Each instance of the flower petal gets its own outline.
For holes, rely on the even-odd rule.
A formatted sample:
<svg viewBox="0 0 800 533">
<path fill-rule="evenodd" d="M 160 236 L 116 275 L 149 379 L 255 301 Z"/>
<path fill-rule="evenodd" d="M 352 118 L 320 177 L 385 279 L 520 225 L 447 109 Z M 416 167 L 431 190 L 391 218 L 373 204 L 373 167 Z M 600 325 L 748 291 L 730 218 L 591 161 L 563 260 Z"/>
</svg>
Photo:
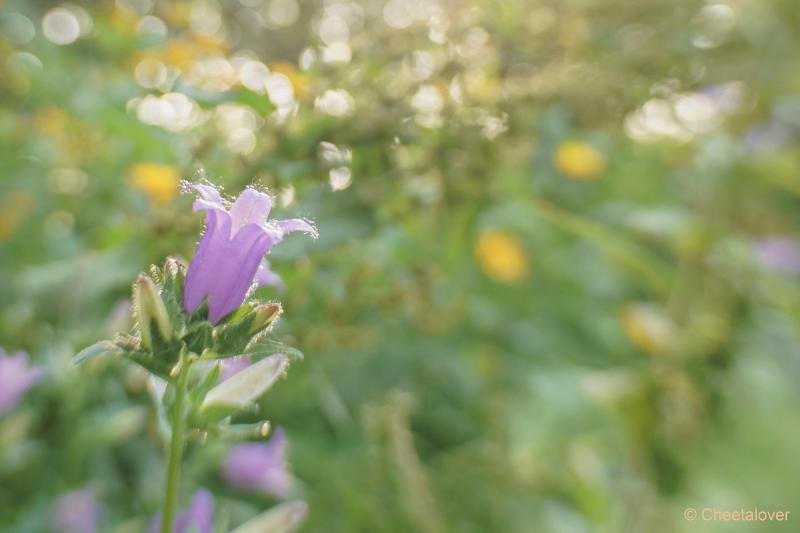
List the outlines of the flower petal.
<svg viewBox="0 0 800 533">
<path fill-rule="evenodd" d="M 193 496 L 190 506 L 177 514 L 172 530 L 176 533 L 213 533 L 213 524 L 214 502 L 213 496 L 207 489 L 199 489 Z M 154 518 L 150 524 L 149 533 L 157 533 L 161 530 L 162 514 L 158 513 Z"/>
<path fill-rule="evenodd" d="M 241 305 L 257 274 L 262 257 L 289 232 L 301 231 L 317 237 L 317 230 L 308 220 L 292 219 L 273 222 L 268 220 L 273 198 L 253 188 L 246 188 L 227 211 L 228 203 L 221 195 L 218 189 L 209 184 L 186 184 L 186 189 L 194 190 L 200 197 L 195 203 L 194 210 L 205 210 L 207 214 L 206 229 L 188 269 L 184 291 L 184 306 L 187 312 L 194 312 L 207 297 L 209 309 L 209 319 L 215 323 Z M 278 284 L 281 280 L 268 270 L 262 268 L 258 281 L 262 284 Z"/>
<path fill-rule="evenodd" d="M 213 522 L 214 500 L 212 495 L 207 489 L 200 489 L 194 495 L 189 508 L 176 520 L 175 527 L 176 533 L 187 533 L 190 531 L 197 531 L 197 533 L 213 533 Z M 190 529 L 193 525 L 197 529 Z"/>
<path fill-rule="evenodd" d="M 40 381 L 44 376 L 44 369 L 40 367 L 28 367 L 28 355 L 23 352 L 18 352 L 7 355 L 3 351 L 0 355 L 0 414 L 9 411 L 16 405 L 23 394 L 32 386 Z"/>
<path fill-rule="evenodd" d="M 186 189 L 191 189 L 197 192 L 201 196 L 193 203 L 193 210 L 196 211 L 212 209 L 218 209 L 225 210 L 225 204 L 218 189 L 212 185 L 199 183 L 189 183 L 185 185 Z"/>
<path fill-rule="evenodd" d="M 318 236 L 318 232 L 315 226 L 309 221 L 302 219 L 287 219 L 276 221 L 276 224 L 284 234 L 296 231 L 301 231 L 311 235 L 315 240 Z"/>
<path fill-rule="evenodd" d="M 241 444 L 231 449 L 223 465 L 223 476 L 230 485 L 242 489 L 259 491 L 268 493 L 280 498 L 286 497 L 290 488 L 291 480 L 287 466 L 285 448 L 286 441 L 284 431 L 278 427 L 271 439 L 265 443 L 257 442 Z"/>
<path fill-rule="evenodd" d="M 269 231 L 253 224 L 248 224 L 221 250 L 217 250 L 218 258 L 213 272 L 214 280 L 213 286 L 209 292 L 209 317 L 213 324 L 241 305 L 254 279 L 262 258 L 272 246 L 281 240 L 279 232 Z"/>
<path fill-rule="evenodd" d="M 188 269 L 184 290 L 184 308 L 190 313 L 195 311 L 217 283 L 217 272 L 220 263 L 225 259 L 224 252 L 228 244 L 231 225 L 230 217 L 223 211 L 214 209 L 207 212 L 207 220 L 206 229 Z"/>
<path fill-rule="evenodd" d="M 280 291 L 282 291 L 284 286 L 281 277 L 276 273 L 272 271 L 270 262 L 264 258 L 261 263 L 256 275 L 255 280 L 259 287 L 270 286 L 274 286 Z"/>
<path fill-rule="evenodd" d="M 232 230 L 234 234 L 247 225 L 252 223 L 261 226 L 265 224 L 272 206 L 272 200 L 269 195 L 248 187 L 238 197 L 231 208 L 230 213 L 233 223 Z"/>
</svg>

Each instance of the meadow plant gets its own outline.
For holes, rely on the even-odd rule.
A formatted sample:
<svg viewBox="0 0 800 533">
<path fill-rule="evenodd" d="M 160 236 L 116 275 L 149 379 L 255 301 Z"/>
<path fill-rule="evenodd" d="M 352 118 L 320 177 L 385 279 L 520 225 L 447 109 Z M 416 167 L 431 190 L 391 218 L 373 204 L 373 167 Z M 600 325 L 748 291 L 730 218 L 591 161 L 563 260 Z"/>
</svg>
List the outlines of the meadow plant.
<svg viewBox="0 0 800 533">
<path fill-rule="evenodd" d="M 204 441 L 213 438 L 263 439 L 269 432 L 269 422 L 238 424 L 231 422 L 235 413 L 252 408 L 262 395 L 286 373 L 291 361 L 303 355 L 270 337 L 271 328 L 283 311 L 279 303 L 258 301 L 251 296 L 253 286 L 280 282 L 263 257 L 290 232 L 300 231 L 317 238 L 317 230 L 311 222 L 301 219 L 269 220 L 272 197 L 253 188 L 246 188 L 233 203 L 222 196 L 217 188 L 207 183 L 190 183 L 183 188 L 198 195 L 193 210 L 206 212 L 206 227 L 189 266 L 179 259 L 171 256 L 161 268 L 153 266 L 133 282 L 134 329 L 85 349 L 74 358 L 77 363 L 102 354 L 118 355 L 141 366 L 150 374 L 150 387 L 157 405 L 160 430 L 168 447 L 163 509 L 155 529 L 165 533 L 178 533 L 194 526 L 202 533 L 213 530 L 213 497 L 207 490 L 197 490 L 187 510 L 178 512 L 181 466 L 188 436 Z M 250 443 L 234 449 L 226 464 L 226 476 L 234 486 L 258 487 L 271 493 L 286 494 L 288 480 L 283 461 L 283 434 L 281 430 L 266 444 Z M 238 528 L 236 532 L 261 531 L 267 526 L 290 532 L 305 516 L 304 502 L 286 502 Z"/>
</svg>

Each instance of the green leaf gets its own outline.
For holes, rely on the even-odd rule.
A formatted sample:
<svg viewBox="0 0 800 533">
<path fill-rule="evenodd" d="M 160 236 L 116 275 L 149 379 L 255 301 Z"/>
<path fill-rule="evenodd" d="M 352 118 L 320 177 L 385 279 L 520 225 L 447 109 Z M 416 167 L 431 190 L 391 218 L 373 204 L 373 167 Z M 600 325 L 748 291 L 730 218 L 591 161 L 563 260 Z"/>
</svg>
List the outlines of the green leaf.
<svg viewBox="0 0 800 533">
<path fill-rule="evenodd" d="M 197 354 L 201 354 L 211 345 L 213 332 L 213 327 L 211 323 L 207 321 L 202 321 L 194 324 L 189 328 L 183 338 L 187 348 L 189 351 Z"/>
<path fill-rule="evenodd" d="M 185 325 L 186 317 L 183 306 L 183 290 L 186 266 L 176 258 L 170 257 L 166 260 L 163 270 L 163 284 L 161 296 L 171 320 L 175 326 L 175 331 L 178 332 L 182 331 Z"/>
<path fill-rule="evenodd" d="M 189 396 L 190 413 L 192 413 L 193 423 L 198 426 L 202 426 L 201 420 L 197 413 L 206 395 L 218 382 L 221 372 L 220 363 L 215 363 L 207 370 L 205 374 L 197 384 L 190 389 Z M 201 366 L 196 364 L 194 368 Z"/>
<path fill-rule="evenodd" d="M 92 345 L 82 350 L 72 358 L 73 364 L 80 364 L 87 360 L 97 356 L 109 354 L 114 355 L 119 355 L 123 352 L 116 344 L 108 340 L 103 340 Z"/>
<path fill-rule="evenodd" d="M 213 406 L 224 406 L 239 409 L 244 409 L 261 397 L 285 372 L 289 364 L 289 359 L 286 355 L 277 354 L 262 360 L 239 372 L 230 378 L 211 389 L 206 396 L 200 409 L 205 410 Z"/>
<path fill-rule="evenodd" d="M 217 333 L 214 344 L 213 351 L 221 357 L 228 357 L 241 355 L 252 338 L 252 334 L 249 333 L 255 316 L 255 311 L 253 306 L 243 306 L 228 319 L 221 326 L 217 326 Z"/>
<path fill-rule="evenodd" d="M 202 406 L 202 410 L 195 414 L 192 423 L 197 427 L 202 428 L 216 435 L 220 433 L 220 428 L 216 426 L 225 419 L 232 416 L 241 410 L 239 406 L 219 404 Z"/>
<path fill-rule="evenodd" d="M 167 381 L 171 381 L 170 373 L 172 368 L 174 365 L 163 359 L 156 357 L 149 353 L 141 352 L 122 352 L 123 356 L 142 367 L 149 372 L 158 376 Z"/>
<path fill-rule="evenodd" d="M 303 360 L 304 356 L 300 350 L 296 349 L 274 339 L 263 337 L 254 342 L 245 350 L 244 354 L 251 357 L 256 360 L 275 354 L 281 354 L 287 357 L 290 361 L 299 360 Z"/>
</svg>

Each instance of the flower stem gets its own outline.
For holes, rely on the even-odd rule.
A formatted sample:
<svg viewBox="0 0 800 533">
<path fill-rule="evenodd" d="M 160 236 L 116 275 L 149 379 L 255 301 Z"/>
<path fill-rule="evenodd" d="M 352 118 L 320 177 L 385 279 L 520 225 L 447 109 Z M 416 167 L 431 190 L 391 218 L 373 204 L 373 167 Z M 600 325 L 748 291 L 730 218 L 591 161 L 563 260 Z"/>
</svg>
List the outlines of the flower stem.
<svg viewBox="0 0 800 533">
<path fill-rule="evenodd" d="M 180 476 L 182 457 L 185 443 L 186 423 L 186 418 L 184 406 L 187 388 L 189 364 L 188 358 L 182 355 L 176 383 L 175 400 L 173 407 L 173 414 L 171 422 L 171 436 L 168 460 L 168 465 L 163 513 L 162 518 L 161 533 L 172 533 L 177 510 L 180 482 Z"/>
</svg>

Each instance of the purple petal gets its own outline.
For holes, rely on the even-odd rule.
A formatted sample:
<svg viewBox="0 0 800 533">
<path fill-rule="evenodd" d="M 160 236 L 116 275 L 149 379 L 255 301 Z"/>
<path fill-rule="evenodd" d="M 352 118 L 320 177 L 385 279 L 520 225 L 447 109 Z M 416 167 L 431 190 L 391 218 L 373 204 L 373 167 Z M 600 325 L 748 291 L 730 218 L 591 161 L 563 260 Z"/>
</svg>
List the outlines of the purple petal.
<svg viewBox="0 0 800 533">
<path fill-rule="evenodd" d="M 214 186 L 202 184 L 188 184 L 185 188 L 195 190 L 201 196 L 195 203 L 195 210 L 205 210 L 207 214 L 206 229 L 188 269 L 184 293 L 184 307 L 188 313 L 194 312 L 207 298 L 209 309 L 209 319 L 215 323 L 241 305 L 260 270 L 259 282 L 265 284 L 278 284 L 281 280 L 270 272 L 259 267 L 262 257 L 289 232 L 302 231 L 317 237 L 316 228 L 307 220 L 293 219 L 271 222 L 267 219 L 273 202 L 270 196 L 251 188 L 244 189 L 228 212 L 226 202 Z"/>
<path fill-rule="evenodd" d="M 174 533 L 213 533 L 213 525 L 214 503 L 213 495 L 207 489 L 199 489 L 194 495 L 189 507 L 185 510 L 178 513 L 175 520 L 173 530 Z M 159 533 L 161 526 L 162 516 L 160 512 L 152 521 L 150 525 L 150 533 Z"/>
<path fill-rule="evenodd" d="M 755 254 L 764 267 L 774 272 L 790 275 L 800 274 L 800 243 L 792 239 L 785 237 L 769 237 L 755 241 L 754 246 Z"/>
<path fill-rule="evenodd" d="M 269 195 L 258 191 L 252 188 L 246 188 L 238 197 L 231 208 L 230 213 L 233 223 L 232 230 L 234 234 L 244 227 L 248 224 L 255 224 L 261 226 L 265 224 L 272 206 L 272 200 Z"/>
<path fill-rule="evenodd" d="M 218 251 L 220 257 L 216 262 L 213 274 L 216 279 L 215 283 L 209 292 L 209 317 L 213 324 L 241 305 L 254 279 L 262 258 L 274 244 L 280 241 L 280 234 L 266 231 L 257 225 L 249 224 L 237 233 L 235 238 L 226 245 L 223 250 Z"/>
<path fill-rule="evenodd" d="M 63 495 L 56 501 L 53 513 L 52 524 L 55 531 L 59 533 L 95 533 L 98 529 L 102 512 L 102 508 L 97 500 L 95 492 L 90 488 L 70 492 Z"/>
<path fill-rule="evenodd" d="M 213 496 L 207 489 L 200 489 L 195 494 L 189 508 L 178 516 L 175 523 L 175 533 L 186 533 L 193 530 L 197 533 L 213 533 L 213 521 L 214 501 Z M 194 526 L 197 529 L 189 529 Z"/>
<path fill-rule="evenodd" d="M 211 209 L 207 214 L 207 220 L 206 229 L 188 269 L 184 290 L 184 308 L 190 313 L 195 311 L 216 284 L 216 274 L 220 261 L 224 259 L 223 253 L 228 244 L 231 224 L 230 218 L 226 213 Z"/>
<path fill-rule="evenodd" d="M 745 147 L 749 152 L 758 154 L 774 152 L 784 147 L 791 142 L 793 136 L 790 128 L 784 124 L 776 120 L 772 120 L 754 125 L 747 129 L 743 138 L 743 143 Z"/>
<path fill-rule="evenodd" d="M 284 234 L 290 233 L 296 231 L 301 231 L 311 235 L 314 239 L 318 238 L 318 232 L 314 225 L 308 221 L 301 219 L 284 219 L 284 220 L 275 221 L 277 225 Z"/>
<path fill-rule="evenodd" d="M 250 366 L 251 362 L 249 358 L 244 356 L 240 356 L 238 357 L 233 357 L 225 359 L 221 362 L 221 373 L 219 381 L 221 382 L 226 380 L 241 371 Z"/>
<path fill-rule="evenodd" d="M 195 191 L 201 196 L 193 203 L 193 210 L 196 211 L 211 209 L 225 209 L 224 201 L 221 196 L 219 191 L 217 188 L 207 184 L 195 183 L 189 183 L 185 185 L 186 189 L 190 189 Z"/>
<path fill-rule="evenodd" d="M 189 267 L 184 292 L 184 306 L 188 312 L 194 312 L 206 297 L 208 298 L 209 318 L 214 323 L 241 305 L 254 279 L 262 258 L 272 246 L 281 240 L 281 234 L 276 230 L 270 230 L 250 223 L 237 233 L 233 239 L 228 239 L 232 220 L 228 214 L 217 210 L 209 210 L 207 216 L 208 220 L 206 230 Z"/>
<path fill-rule="evenodd" d="M 0 351 L 0 415 L 11 410 L 16 405 L 23 394 L 32 386 L 40 381 L 44 375 L 44 369 L 40 367 L 29 367 L 27 354 L 20 351 L 6 356 L 4 351 Z"/>
<path fill-rule="evenodd" d="M 271 270 L 271 265 L 269 261 L 265 259 L 262 259 L 261 264 L 257 272 L 255 280 L 259 287 L 270 286 L 274 286 L 278 291 L 282 291 L 284 287 L 283 281 L 280 276 Z"/>
<path fill-rule="evenodd" d="M 230 485 L 242 489 L 259 491 L 268 493 L 278 497 L 286 497 L 290 484 L 290 477 L 288 473 L 285 456 L 285 434 L 281 428 L 277 428 L 272 438 L 266 443 L 249 443 L 238 445 L 231 450 L 223 465 L 223 476 Z"/>
</svg>

